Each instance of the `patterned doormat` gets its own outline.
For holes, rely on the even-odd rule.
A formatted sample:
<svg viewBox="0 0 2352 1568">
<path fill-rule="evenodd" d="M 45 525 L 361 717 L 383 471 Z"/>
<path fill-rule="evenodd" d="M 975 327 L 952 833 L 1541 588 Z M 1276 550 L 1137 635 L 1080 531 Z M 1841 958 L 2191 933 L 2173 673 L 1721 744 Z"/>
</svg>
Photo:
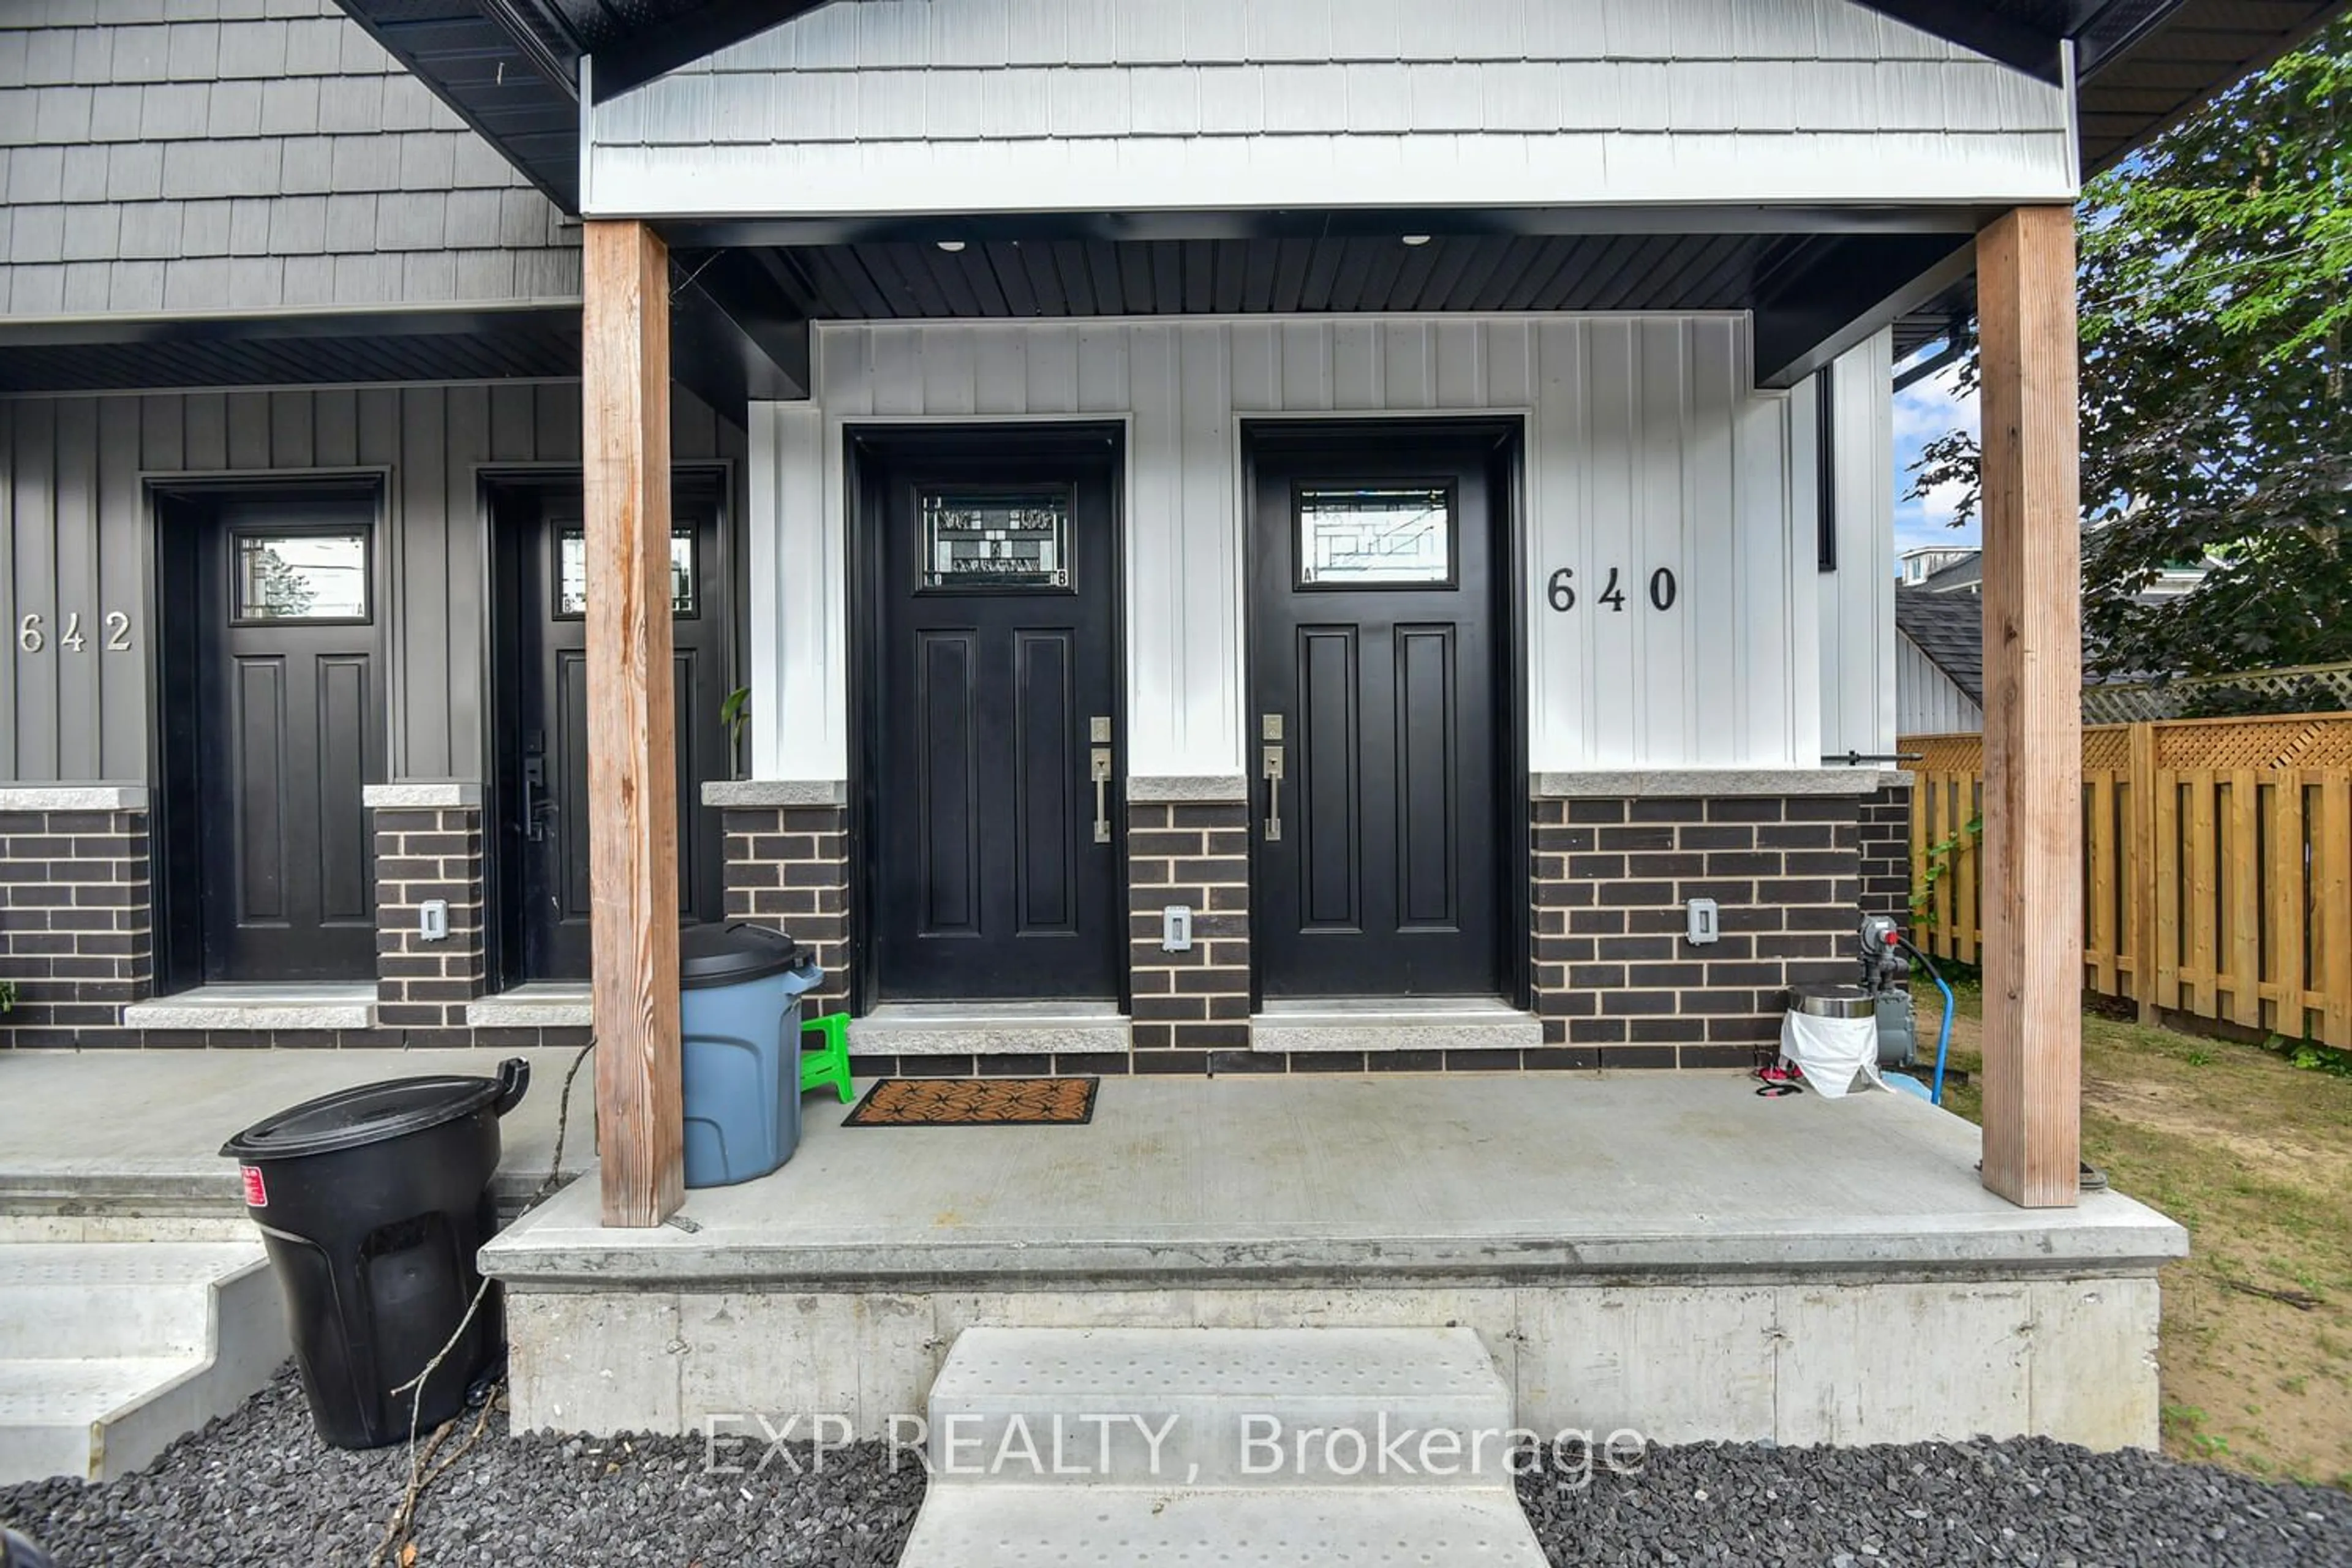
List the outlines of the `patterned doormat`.
<svg viewBox="0 0 2352 1568">
<path fill-rule="evenodd" d="M 900 1126 L 982 1126 L 1085 1124 L 1090 1121 L 1099 1079 L 1087 1077 L 1032 1079 L 1013 1078 L 970 1079 L 885 1078 L 875 1084 L 842 1125 L 852 1127 Z"/>
</svg>

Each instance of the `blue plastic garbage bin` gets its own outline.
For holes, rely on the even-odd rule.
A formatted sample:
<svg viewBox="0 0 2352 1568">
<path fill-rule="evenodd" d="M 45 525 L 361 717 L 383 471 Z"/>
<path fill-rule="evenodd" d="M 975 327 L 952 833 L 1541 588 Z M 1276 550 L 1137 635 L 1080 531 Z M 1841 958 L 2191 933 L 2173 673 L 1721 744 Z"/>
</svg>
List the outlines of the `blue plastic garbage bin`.
<svg viewBox="0 0 2352 1568">
<path fill-rule="evenodd" d="M 824 978 L 810 951 L 780 931 L 743 922 L 690 928 L 680 934 L 681 1019 L 686 1185 L 690 1188 L 730 1184 L 769 1173 L 792 1157 L 800 1133 L 800 996 Z"/>
</svg>

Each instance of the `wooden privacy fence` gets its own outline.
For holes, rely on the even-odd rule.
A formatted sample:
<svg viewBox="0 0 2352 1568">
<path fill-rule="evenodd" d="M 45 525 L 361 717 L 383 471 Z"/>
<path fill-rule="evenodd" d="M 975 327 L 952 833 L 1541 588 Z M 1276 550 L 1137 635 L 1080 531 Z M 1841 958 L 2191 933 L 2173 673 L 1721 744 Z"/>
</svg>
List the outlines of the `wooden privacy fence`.
<svg viewBox="0 0 2352 1568">
<path fill-rule="evenodd" d="M 2352 1049 L 2352 714 L 2327 714 L 2092 726 L 2084 730 L 2084 988 L 2137 1002 L 2145 1019 L 2165 1009 Z M 1916 754 L 1911 848 L 1915 935 L 1931 955 L 1976 963 L 1980 942 L 1980 832 L 1970 829 L 1984 804 L 1980 735 L 1906 737 L 1899 749 Z"/>
</svg>

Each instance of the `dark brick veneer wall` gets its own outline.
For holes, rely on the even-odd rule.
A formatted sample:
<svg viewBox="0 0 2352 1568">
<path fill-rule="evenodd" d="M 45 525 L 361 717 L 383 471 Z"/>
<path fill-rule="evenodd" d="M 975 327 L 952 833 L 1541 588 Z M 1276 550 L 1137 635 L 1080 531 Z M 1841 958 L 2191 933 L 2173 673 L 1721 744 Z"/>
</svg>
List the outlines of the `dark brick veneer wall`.
<svg viewBox="0 0 2352 1568">
<path fill-rule="evenodd" d="M 153 892 L 148 813 L 132 809 L 0 813 L 0 975 L 17 984 L 18 1005 L 0 1020 L 0 1047 L 122 1048 L 560 1047 L 585 1043 L 587 1028 L 466 1027 L 466 1003 L 485 985 L 480 812 L 467 807 L 375 811 L 378 888 L 378 1023 L 367 1029 L 200 1030 L 124 1027 L 120 1009 L 154 995 Z M 436 896 L 450 900 L 451 940 L 428 943 L 415 935 L 418 903 Z"/>
<path fill-rule="evenodd" d="M 1907 783 L 1885 786 L 1862 801 L 1860 810 L 1861 902 L 1866 912 L 1892 917 L 1907 931 L 1912 923 L 1910 845 L 1913 790 Z"/>
<path fill-rule="evenodd" d="M 153 921 L 148 814 L 142 810 L 0 811 L 0 975 L 16 985 L 15 1009 L 0 1018 L 5 1035 L 33 1040 L 83 1027 L 115 1026 L 121 1005 L 149 996 L 153 984 Z"/>
<path fill-rule="evenodd" d="M 846 811 L 837 805 L 727 807 L 722 814 L 725 850 L 725 911 L 730 919 L 751 919 L 784 931 L 814 951 L 827 975 L 824 984 L 806 994 L 805 1017 L 846 1009 L 851 994 Z"/>
<path fill-rule="evenodd" d="M 1534 800 L 1533 1000 L 1549 1044 L 1591 1047 L 1597 1065 L 1609 1068 L 1746 1067 L 1776 1050 L 1786 987 L 1798 982 L 1847 979 L 1861 885 L 1861 804 L 1853 796 Z M 1721 940 L 1705 947 L 1687 942 L 1685 900 L 1703 896 L 1719 904 Z"/>
<path fill-rule="evenodd" d="M 461 1029 L 467 1026 L 467 1004 L 486 991 L 486 908 L 482 813 L 478 806 L 379 809 L 373 813 L 376 852 L 378 954 L 378 1025 L 387 1028 Z M 448 903 L 447 939 L 428 941 L 418 932 L 421 905 L 436 898 Z"/>
<path fill-rule="evenodd" d="M 1129 806 L 1130 976 L 1135 1071 L 1198 1072 L 1209 1069 L 1212 1051 L 1247 1052 L 1250 1036 L 1250 959 L 1248 805 L 1241 801 L 1136 804 Z M 1191 949 L 1173 952 L 1162 950 L 1162 910 L 1170 904 L 1186 904 L 1193 910 Z"/>
</svg>

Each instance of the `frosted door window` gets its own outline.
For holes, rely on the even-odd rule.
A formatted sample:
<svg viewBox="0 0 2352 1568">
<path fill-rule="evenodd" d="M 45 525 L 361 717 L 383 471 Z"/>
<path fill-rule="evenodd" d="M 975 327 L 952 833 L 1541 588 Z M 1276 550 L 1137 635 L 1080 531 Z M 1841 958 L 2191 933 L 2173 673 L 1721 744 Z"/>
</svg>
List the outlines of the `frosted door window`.
<svg viewBox="0 0 2352 1568">
<path fill-rule="evenodd" d="M 1454 577 L 1454 510 L 1451 490 L 1444 488 L 1304 488 L 1297 492 L 1298 572 L 1301 587 L 1345 587 L 1450 584 Z"/>
<path fill-rule="evenodd" d="M 584 615 L 586 605 L 585 535 L 580 528 L 563 530 L 559 542 L 558 601 L 556 611 L 558 617 L 575 618 Z M 670 549 L 673 616 L 692 616 L 698 613 L 698 600 L 694 532 L 690 528 L 678 528 L 673 531 Z"/>
<path fill-rule="evenodd" d="M 1068 547 L 1069 498 L 1066 492 L 932 490 L 919 495 L 919 525 L 921 531 L 921 589 L 933 592 L 1067 589 L 1070 582 Z"/>
<path fill-rule="evenodd" d="M 235 539 L 236 600 L 233 617 L 239 622 L 278 621 L 365 621 L 370 617 L 367 534 L 359 531 L 239 534 Z"/>
</svg>

